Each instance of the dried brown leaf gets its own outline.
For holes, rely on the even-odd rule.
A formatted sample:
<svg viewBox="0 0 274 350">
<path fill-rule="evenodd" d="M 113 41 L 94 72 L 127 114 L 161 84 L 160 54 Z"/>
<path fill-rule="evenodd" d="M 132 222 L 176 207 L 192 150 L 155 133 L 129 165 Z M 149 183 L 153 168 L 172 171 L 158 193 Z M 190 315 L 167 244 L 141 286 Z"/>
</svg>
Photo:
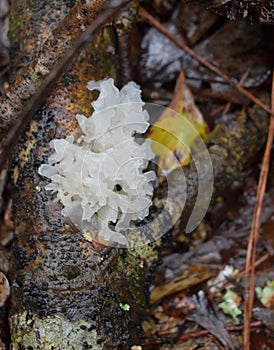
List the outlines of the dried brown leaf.
<svg viewBox="0 0 274 350">
<path fill-rule="evenodd" d="M 202 327 L 206 329 L 220 341 L 222 345 L 229 347 L 229 349 L 234 350 L 235 348 L 231 340 L 230 336 L 223 323 L 218 317 L 214 309 L 206 297 L 203 291 L 199 291 L 198 296 L 195 296 L 192 298 L 196 308 L 192 315 L 187 318 L 199 324 Z"/>
<path fill-rule="evenodd" d="M 180 276 L 173 279 L 167 283 L 161 286 L 155 288 L 151 293 L 151 303 L 154 303 L 160 299 L 167 296 L 184 290 L 200 283 L 212 277 L 213 272 L 206 268 L 201 266 L 192 266 Z"/>
</svg>

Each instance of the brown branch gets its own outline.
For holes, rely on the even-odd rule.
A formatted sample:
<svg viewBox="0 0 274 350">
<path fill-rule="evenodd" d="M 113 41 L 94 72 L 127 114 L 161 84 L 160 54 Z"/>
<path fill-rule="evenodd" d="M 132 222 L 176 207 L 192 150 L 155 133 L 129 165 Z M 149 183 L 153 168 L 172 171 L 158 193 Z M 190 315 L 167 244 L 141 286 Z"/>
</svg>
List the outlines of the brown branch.
<svg viewBox="0 0 274 350">
<path fill-rule="evenodd" d="M 70 49 L 65 54 L 61 60 L 54 67 L 48 74 L 41 85 L 25 107 L 14 125 L 7 135 L 2 145 L 3 151 L 0 160 L 0 169 L 3 168 L 10 154 L 13 147 L 24 130 L 25 127 L 30 121 L 41 105 L 49 95 L 58 79 L 59 79 L 61 75 L 77 53 L 86 45 L 91 42 L 95 35 L 102 27 L 104 25 L 124 7 L 131 1 L 129 0 L 122 0 L 124 1 L 113 0 L 103 12 L 94 21 L 77 39 Z"/>
<path fill-rule="evenodd" d="M 222 113 L 222 116 L 225 116 L 229 111 L 231 107 L 232 103 L 229 101 L 226 105 Z M 242 86 L 247 78 L 249 74 L 249 71 L 246 71 L 241 78 L 239 82 L 239 86 L 240 85 Z"/>
<path fill-rule="evenodd" d="M 152 16 L 142 7 L 139 9 L 139 13 L 142 18 L 148 22 L 177 45 L 178 47 L 182 49 L 204 66 L 215 73 L 219 76 L 225 81 L 229 83 L 229 84 L 251 100 L 271 115 L 274 113 L 271 109 L 258 98 L 234 80 L 224 73 L 219 69 L 208 61 L 199 55 L 193 50 L 184 43 L 177 38 L 171 33 L 158 21 Z"/>
<path fill-rule="evenodd" d="M 243 345 L 243 350 L 249 350 L 250 340 L 250 324 L 252 315 L 252 311 L 254 299 L 255 277 L 255 272 L 256 250 L 259 234 L 263 204 L 263 200 L 267 182 L 271 150 L 273 141 L 274 123 L 274 119 L 270 117 L 270 122 L 267 142 L 264 154 L 260 176 L 258 185 L 255 205 L 253 215 L 249 239 L 246 259 L 245 278 L 245 288 L 244 311 L 244 322 Z M 274 113 L 274 71 L 273 69 L 272 88 L 272 113 Z"/>
</svg>

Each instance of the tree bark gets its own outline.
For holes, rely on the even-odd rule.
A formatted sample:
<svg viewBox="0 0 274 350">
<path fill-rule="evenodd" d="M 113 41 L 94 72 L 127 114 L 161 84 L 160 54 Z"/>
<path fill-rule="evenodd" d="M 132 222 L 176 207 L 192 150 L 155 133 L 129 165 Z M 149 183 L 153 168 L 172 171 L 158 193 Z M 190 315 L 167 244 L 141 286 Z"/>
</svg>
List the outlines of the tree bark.
<svg viewBox="0 0 274 350">
<path fill-rule="evenodd" d="M 78 1 L 72 9 L 70 8 L 76 1 L 55 1 L 49 2 L 45 1 L 38 3 L 35 1 L 25 0 L 21 2 L 12 2 L 10 18 L 11 18 L 10 34 L 11 38 L 11 49 L 13 60 L 13 67 L 11 79 L 12 84 L 6 95 L 0 100 L 0 113 L 1 117 L 0 134 L 1 139 L 17 119 L 24 105 L 29 98 L 35 94 L 43 79 L 71 46 L 75 40 L 97 16 L 102 7 L 106 2 L 106 0 Z"/>
<path fill-rule="evenodd" d="M 197 2 L 199 2 L 209 9 L 219 14 L 226 16 L 228 19 L 233 20 L 237 18 L 247 18 L 252 21 L 264 23 L 269 24 L 274 24 L 274 5 L 273 1 L 269 0 L 245 0 L 241 1 L 235 0 L 202 0 Z"/>
</svg>

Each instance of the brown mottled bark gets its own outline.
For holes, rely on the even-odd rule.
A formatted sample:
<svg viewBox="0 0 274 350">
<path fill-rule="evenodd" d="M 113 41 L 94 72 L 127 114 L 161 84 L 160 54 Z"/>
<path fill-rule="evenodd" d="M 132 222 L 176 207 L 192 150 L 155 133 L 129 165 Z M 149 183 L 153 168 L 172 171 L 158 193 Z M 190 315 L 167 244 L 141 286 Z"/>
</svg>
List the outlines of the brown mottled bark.
<svg viewBox="0 0 274 350">
<path fill-rule="evenodd" d="M 1 118 L 0 133 L 0 140 L 4 136 L 7 130 L 13 125 L 26 101 L 32 96 L 40 85 L 42 80 L 71 46 L 74 41 L 83 30 L 95 19 L 102 7 L 106 2 L 106 0 L 78 1 L 74 7 L 70 9 L 75 1 L 47 2 L 43 2 L 35 7 L 36 2 L 26 0 L 21 2 L 13 2 L 11 9 L 11 31 L 14 67 L 11 87 L 4 97 L 0 101 L 0 114 Z M 19 18 L 17 22 L 17 15 Z"/>
<path fill-rule="evenodd" d="M 113 54 L 115 39 L 111 28 L 106 28 L 99 35 L 95 43 L 81 53 L 56 87 L 50 97 L 31 123 L 15 152 L 12 169 L 15 234 L 13 249 L 14 263 L 11 272 L 13 283 L 11 302 L 10 319 L 12 349 L 53 349 L 82 349 L 86 348 L 101 349 L 125 348 L 138 343 L 141 330 L 139 310 L 143 308 L 146 302 L 145 284 L 149 278 L 149 270 L 153 262 L 157 261 L 157 246 L 146 247 L 147 258 L 137 251 L 111 250 L 109 254 L 101 256 L 80 234 L 63 225 L 60 214 L 61 206 L 53 203 L 52 199 L 44 189 L 45 182 L 38 176 L 37 169 L 49 155 L 49 141 L 55 137 L 62 137 L 77 132 L 75 118 L 76 113 L 90 114 L 92 95 L 86 88 L 87 81 L 92 79 L 96 80 L 109 76 L 116 77 L 115 58 Z M 51 68 L 43 49 L 38 54 L 39 59 L 34 58 L 34 62 L 39 62 L 39 67 Z M 33 74 L 35 63 L 31 62 L 24 70 Z M 46 52 L 51 54 L 52 42 L 48 40 L 43 47 L 50 43 Z M 31 83 L 26 89 L 26 93 L 34 87 Z M 58 43 L 62 48 L 63 33 Z M 125 304 L 129 304 L 129 310 L 122 309 Z M 24 51 L 22 47 L 18 55 L 23 55 Z M 71 24 L 70 30 L 73 31 L 75 25 Z M 32 2 L 34 13 L 36 4 Z M 41 55 L 46 58 L 42 63 Z"/>
<path fill-rule="evenodd" d="M 63 223 L 60 214 L 61 204 L 55 203 L 54 198 L 44 188 L 47 182 L 39 176 L 37 170 L 50 154 L 49 141 L 53 138 L 63 137 L 77 132 L 75 114 L 80 113 L 89 114 L 91 101 L 93 94 L 87 91 L 85 86 L 87 81 L 93 79 L 97 80 L 107 76 L 116 77 L 115 60 L 111 50 L 105 50 L 106 46 L 115 49 L 115 38 L 111 28 L 107 28 L 99 34 L 96 42 L 79 55 L 58 84 L 49 98 L 31 122 L 14 153 L 11 170 L 12 176 L 13 209 L 15 230 L 13 249 L 14 262 L 10 272 L 12 287 L 10 315 L 11 349 L 119 349 L 129 349 L 133 344 L 140 345 L 141 317 L 147 304 L 148 287 L 154 267 L 158 262 L 159 252 L 163 243 L 162 238 L 156 242 L 127 250 L 114 248 L 104 255 L 96 251 L 92 245 L 78 232 Z M 249 159 L 253 158 L 262 145 L 267 131 L 267 120 L 265 112 L 261 111 L 254 117 L 253 109 L 239 117 L 229 116 L 226 123 L 218 127 L 210 137 L 209 146 L 212 156 L 217 184 L 217 190 L 221 191 L 238 178 Z M 183 209 L 183 190 L 180 186 L 180 173 L 176 170 L 170 175 L 172 186 L 167 190 L 176 194 L 176 205 L 149 228 L 136 229 L 134 237 L 142 241 L 158 232 L 164 225 L 171 226 L 175 223 L 173 218 Z M 25 72 L 35 73 L 35 64 L 48 70 L 53 67 L 47 58 L 52 56 L 44 56 L 44 60 L 35 60 L 25 67 L 21 78 L 15 78 L 10 92 L 20 100 L 24 94 L 29 95 L 35 92 L 31 84 L 25 86 L 21 81 L 25 76 Z M 187 205 L 190 212 L 197 192 L 197 177 L 192 165 L 186 171 L 188 186 L 188 200 Z M 167 188 L 165 184 L 155 193 L 155 205 L 149 218 L 153 220 L 164 205 Z M 27 38 L 18 52 L 17 62 L 22 62 L 22 57 L 29 51 Z M 51 55 L 52 40 L 62 47 L 62 37 L 53 37 L 44 46 Z M 71 31 L 77 23 L 66 29 L 63 22 L 63 27 L 59 25 L 57 33 L 68 30 L 68 40 L 72 40 Z M 36 12 L 39 2 L 31 1 L 32 11 Z M 22 21 L 18 32 L 26 31 L 26 22 Z M 51 9 L 53 18 L 62 18 L 52 12 L 58 11 L 53 4 Z M 20 93 L 15 93 L 17 81 Z M 39 57 L 44 54 L 36 48 Z M 224 146 L 224 139 L 230 140 Z M 38 42 L 31 39 L 32 45 Z M 58 59 L 57 53 L 53 60 Z"/>
</svg>

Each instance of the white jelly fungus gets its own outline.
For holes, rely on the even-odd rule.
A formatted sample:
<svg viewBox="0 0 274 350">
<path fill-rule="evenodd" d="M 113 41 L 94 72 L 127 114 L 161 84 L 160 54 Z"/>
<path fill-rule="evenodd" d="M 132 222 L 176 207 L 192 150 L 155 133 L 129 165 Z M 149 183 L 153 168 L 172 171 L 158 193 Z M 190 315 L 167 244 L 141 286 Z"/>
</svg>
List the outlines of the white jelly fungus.
<svg viewBox="0 0 274 350">
<path fill-rule="evenodd" d="M 51 180 L 45 189 L 57 194 L 57 198 L 63 205 L 62 215 L 69 218 L 84 234 L 88 233 L 101 242 L 107 244 L 113 242 L 124 244 L 128 242 L 122 233 L 130 227 L 132 220 L 143 220 L 148 214 L 152 201 L 154 172 L 150 171 L 144 172 L 149 162 L 154 156 L 148 139 L 141 143 L 136 143 L 136 134 L 143 134 L 149 126 L 149 114 L 143 110 L 144 103 L 141 99 L 141 90 L 134 82 L 130 82 L 119 91 L 114 85 L 113 78 L 96 82 L 90 81 L 87 85 L 88 90 L 100 90 L 99 98 L 92 103 L 94 111 L 88 119 L 83 115 L 76 115 L 83 136 L 76 140 L 71 135 L 65 139 L 55 139 L 50 142 L 50 147 L 54 149 L 54 153 L 48 158 L 48 164 L 43 164 L 39 169 L 39 174 L 44 176 Z"/>
</svg>

